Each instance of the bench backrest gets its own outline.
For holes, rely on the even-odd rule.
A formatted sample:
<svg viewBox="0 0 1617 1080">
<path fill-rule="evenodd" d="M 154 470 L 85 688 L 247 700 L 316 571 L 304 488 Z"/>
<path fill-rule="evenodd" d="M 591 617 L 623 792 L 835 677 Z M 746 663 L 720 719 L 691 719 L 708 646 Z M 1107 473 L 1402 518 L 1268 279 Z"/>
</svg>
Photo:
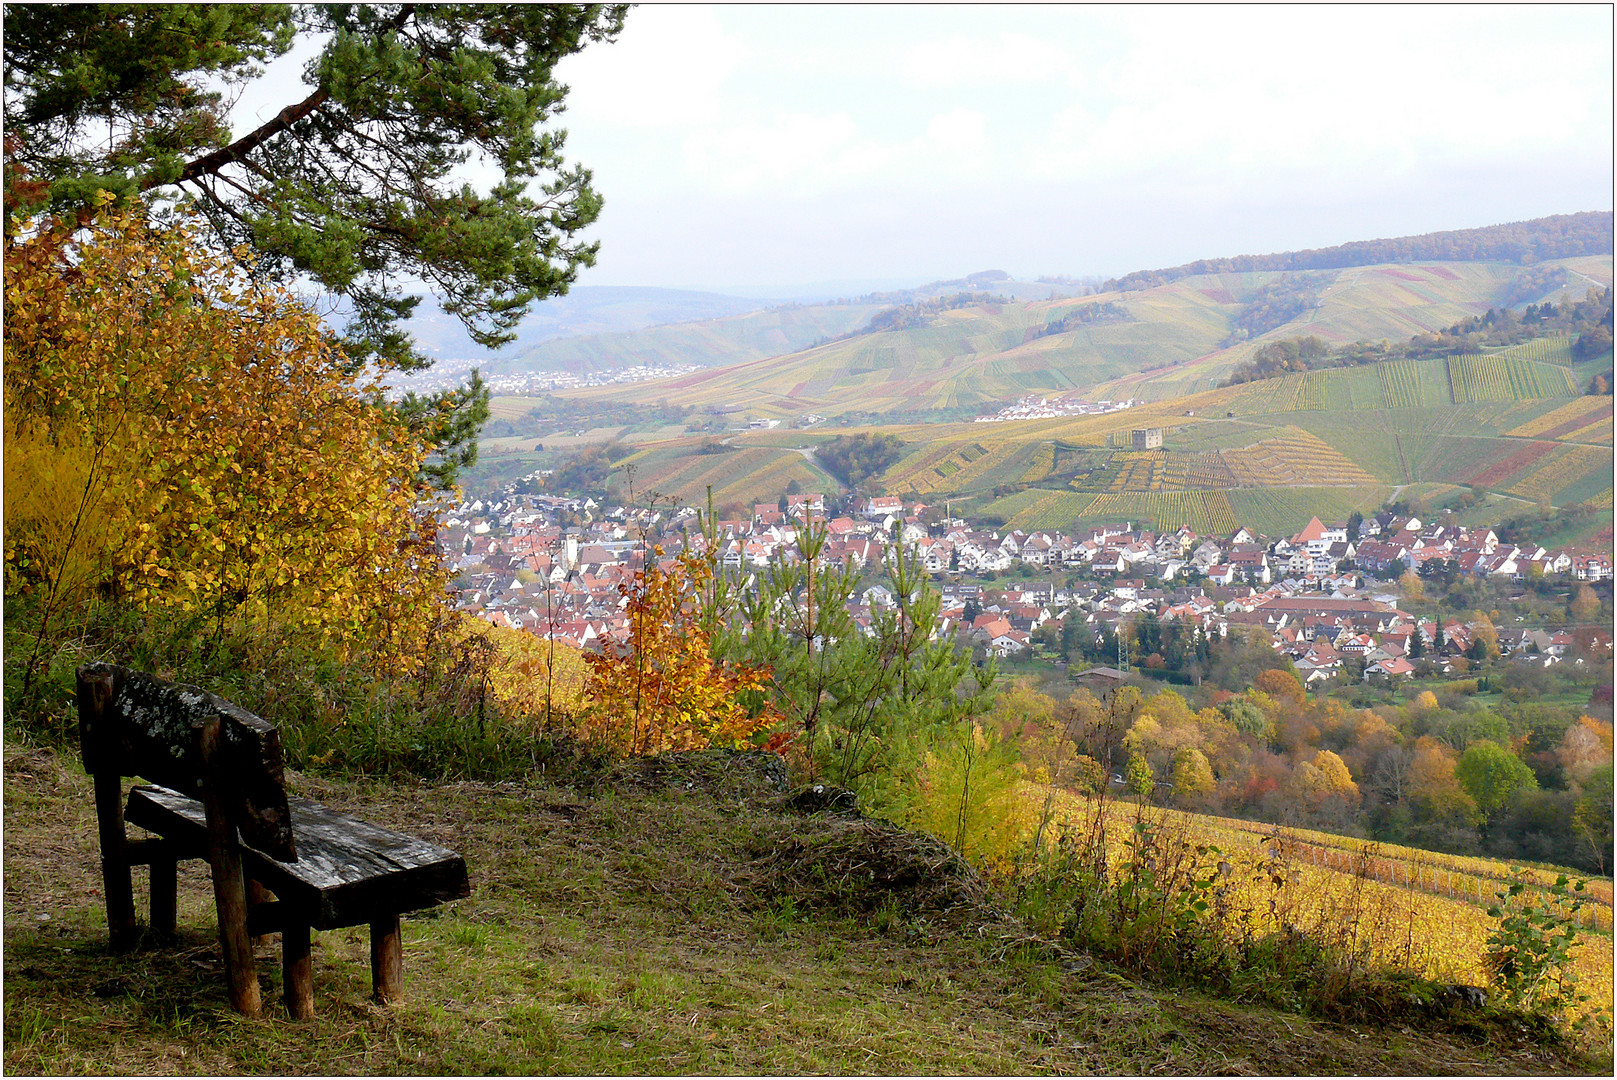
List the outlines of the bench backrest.
<svg viewBox="0 0 1617 1080">
<path fill-rule="evenodd" d="M 96 663 L 79 668 L 77 685 L 81 746 L 86 771 L 93 775 L 136 776 L 200 799 L 204 783 L 216 786 L 214 793 L 247 844 L 286 862 L 295 858 L 279 734 L 274 725 L 198 687 L 175 683 L 115 665 Z"/>
</svg>

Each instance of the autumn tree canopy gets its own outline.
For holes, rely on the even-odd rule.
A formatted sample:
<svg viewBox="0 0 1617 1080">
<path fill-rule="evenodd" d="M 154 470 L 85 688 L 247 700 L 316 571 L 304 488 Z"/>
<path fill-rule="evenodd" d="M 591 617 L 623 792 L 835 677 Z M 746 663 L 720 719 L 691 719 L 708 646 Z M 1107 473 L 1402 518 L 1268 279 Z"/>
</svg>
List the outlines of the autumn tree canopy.
<svg viewBox="0 0 1617 1080">
<path fill-rule="evenodd" d="M 7 595 L 58 611 L 89 595 L 173 611 L 216 629 L 245 620 L 307 632 L 339 652 L 359 642 L 408 666 L 443 605 L 446 580 L 418 472 L 430 445 L 383 400 L 378 385 L 355 375 L 314 314 L 293 295 L 249 280 L 234 260 L 202 247 L 188 228 L 154 230 L 141 214 L 103 212 L 81 230 L 65 225 L 6 245 L 4 389 Z"/>
</svg>

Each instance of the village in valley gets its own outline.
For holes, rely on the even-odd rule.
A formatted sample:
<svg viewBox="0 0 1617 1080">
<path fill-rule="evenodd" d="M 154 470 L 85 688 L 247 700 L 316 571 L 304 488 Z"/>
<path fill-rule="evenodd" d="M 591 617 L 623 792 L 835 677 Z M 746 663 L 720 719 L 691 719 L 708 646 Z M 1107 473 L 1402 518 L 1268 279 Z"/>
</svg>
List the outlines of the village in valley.
<svg viewBox="0 0 1617 1080">
<path fill-rule="evenodd" d="M 1470 575 L 1503 583 L 1554 582 L 1561 591 L 1612 578 L 1610 555 L 1503 542 L 1496 532 L 1386 511 L 1346 524 L 1310 520 L 1291 537 L 1265 537 L 1242 527 L 1229 536 L 1199 536 L 1189 528 L 1156 532 L 1129 522 L 1087 527 L 1078 532 L 995 530 L 945 515 L 944 509 L 894 496 L 851 498 L 829 508 L 821 495 L 799 494 L 755 506 L 750 516 L 717 521 L 718 563 L 739 579 L 798 558 L 798 532 L 805 521 L 827 530 L 822 560 L 870 571 L 846 603 L 857 626 L 871 628 L 874 612 L 895 602 L 877 573 L 890 545 L 903 543 L 933 577 L 942 600 L 939 631 L 984 657 L 1069 664 L 1078 682 L 1087 667 L 1103 683 L 1131 668 L 1163 668 L 1162 655 L 1129 656 L 1118 627 L 1148 617 L 1209 642 L 1258 633 L 1290 660 L 1304 684 L 1394 681 L 1467 671 L 1478 654 L 1478 634 L 1488 634 L 1499 655 L 1551 666 L 1611 651 L 1609 631 L 1569 624 L 1478 626 L 1479 620 L 1443 616 L 1423 620 L 1400 606 L 1425 577 Z M 457 577 L 459 607 L 490 622 L 589 650 L 629 633 L 620 587 L 651 559 L 670 563 L 682 549 L 707 550 L 699 509 L 605 506 L 592 499 L 521 493 L 514 489 L 465 502 L 442 516 L 439 541 Z"/>
</svg>

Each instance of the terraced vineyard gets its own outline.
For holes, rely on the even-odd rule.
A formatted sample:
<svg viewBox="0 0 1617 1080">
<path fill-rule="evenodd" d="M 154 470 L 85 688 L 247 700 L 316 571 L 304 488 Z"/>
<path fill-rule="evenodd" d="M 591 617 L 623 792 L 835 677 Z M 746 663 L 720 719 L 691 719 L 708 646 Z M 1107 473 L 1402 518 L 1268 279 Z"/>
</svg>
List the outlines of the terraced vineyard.
<svg viewBox="0 0 1617 1080">
<path fill-rule="evenodd" d="M 1162 490 L 1167 454 L 1163 451 L 1119 452 L 1112 457 L 1117 464 L 1117 473 L 1108 485 L 1107 491 L 1113 493 L 1126 491 L 1145 492 Z"/>
<path fill-rule="evenodd" d="M 1241 416 L 1307 411 L 1333 412 L 1386 409 L 1437 409 L 1473 403 L 1576 397 L 1580 390 L 1566 367 L 1527 357 L 1517 350 L 1436 360 L 1396 360 L 1368 366 L 1296 373 L 1233 387 L 1226 408 Z M 1537 351 L 1546 355 L 1560 355 L 1547 345 Z"/>
<path fill-rule="evenodd" d="M 1228 495 L 1221 491 L 1160 491 L 1097 495 L 1077 516 L 1081 519 L 1150 521 L 1156 529 L 1175 529 L 1185 524 L 1199 533 L 1227 535 L 1237 527 Z"/>
<path fill-rule="evenodd" d="M 1577 399 L 1539 416 L 1510 430 L 1507 434 L 1512 436 L 1585 442 L 1612 442 L 1613 399 L 1608 396 L 1586 396 Z"/>
<path fill-rule="evenodd" d="M 1129 492 L 1114 494 L 1069 493 L 1030 489 L 986 504 L 982 512 L 1005 519 L 1007 528 L 1034 529 L 1069 528 L 1075 521 L 1081 524 L 1118 521 L 1150 522 L 1153 527 L 1174 529 L 1187 524 L 1196 532 L 1227 534 L 1237 527 L 1227 493 L 1221 491 Z"/>
<path fill-rule="evenodd" d="M 1454 357 L 1446 361 L 1454 403 L 1577 396 L 1579 391 L 1570 373 L 1564 367 L 1521 358 L 1515 355 L 1496 354 Z"/>
<path fill-rule="evenodd" d="M 1530 340 L 1492 354 L 1499 357 L 1533 361 L 1561 366 L 1571 366 L 1574 362 L 1572 350 L 1574 339 L 1567 336 L 1548 336 Z"/>
<path fill-rule="evenodd" d="M 664 449 L 642 451 L 616 464 L 608 482 L 613 496 L 628 501 L 629 474 L 625 466 L 634 467 L 633 482 L 636 501 L 643 506 L 649 498 L 671 499 L 681 505 L 703 505 L 709 485 L 717 504 L 736 502 L 746 506 L 759 502 L 773 502 L 794 479 L 806 491 L 836 491 L 837 482 L 793 450 L 768 447 L 749 447 L 713 454 L 697 454 L 687 449 L 672 451 Z"/>
<path fill-rule="evenodd" d="M 1567 505 L 1588 499 L 1611 487 L 1613 459 L 1612 450 L 1589 446 L 1561 444 L 1514 478 L 1504 490 L 1523 498 L 1535 499 L 1544 494 L 1554 505 Z"/>
<path fill-rule="evenodd" d="M 1048 477 L 1055 468 L 1057 457 L 1057 449 L 1053 443 L 1040 443 L 1031 460 L 1020 479 L 1021 483 L 1033 484 Z"/>
<path fill-rule="evenodd" d="M 1482 467 L 1473 467 L 1461 471 L 1456 478 L 1459 482 L 1494 489 L 1510 490 L 1527 470 L 1557 447 L 1553 442 L 1529 441 L 1505 444 L 1509 449 L 1509 453 L 1496 458 Z"/>
<path fill-rule="evenodd" d="M 1053 529 L 1069 527 L 1096 496 L 1089 494 L 1078 494 L 1031 488 L 987 503 L 980 511 L 984 515 L 1002 519 L 1008 528 L 1034 529 Z"/>
<path fill-rule="evenodd" d="M 1382 403 L 1388 408 L 1426 408 L 1447 406 L 1452 403 L 1447 380 L 1447 371 L 1443 364 L 1429 361 L 1399 360 L 1376 365 L 1375 370 L 1381 384 Z"/>
<path fill-rule="evenodd" d="M 1240 488 L 1227 493 L 1231 509 L 1237 523 L 1271 536 L 1291 535 L 1297 532 L 1315 515 L 1328 524 L 1345 522 L 1354 509 L 1368 515 L 1381 507 L 1391 493 L 1391 488 L 1384 486 L 1359 487 Z"/>
<path fill-rule="evenodd" d="M 1318 437 L 1293 427 L 1284 436 L 1263 440 L 1241 450 L 1227 450 L 1221 455 L 1239 486 L 1352 485 L 1374 483 L 1375 478 Z"/>
</svg>

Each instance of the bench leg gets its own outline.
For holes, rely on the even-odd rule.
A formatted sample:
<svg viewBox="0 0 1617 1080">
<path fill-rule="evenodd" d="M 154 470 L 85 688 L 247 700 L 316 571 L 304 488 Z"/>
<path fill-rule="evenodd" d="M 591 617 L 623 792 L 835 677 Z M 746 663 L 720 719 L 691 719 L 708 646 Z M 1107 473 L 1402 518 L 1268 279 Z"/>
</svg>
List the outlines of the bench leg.
<svg viewBox="0 0 1617 1080">
<path fill-rule="evenodd" d="M 246 927 L 246 893 L 240 857 L 234 850 L 216 853 L 212 866 L 221 946 L 231 1005 L 238 1012 L 250 1017 L 257 1017 L 261 1009 L 261 1001 L 251 940 Z"/>
<path fill-rule="evenodd" d="M 305 1020 L 314 1017 L 314 1005 L 312 979 L 312 961 L 310 941 L 310 928 L 306 923 L 282 927 L 283 969 L 283 998 L 290 1016 L 295 1020 Z"/>
<path fill-rule="evenodd" d="M 274 894 L 258 880 L 249 878 L 246 885 L 246 898 L 249 911 L 260 906 L 272 902 Z M 265 944 L 269 938 L 270 934 L 260 934 L 252 936 L 252 943 L 255 947 Z"/>
<path fill-rule="evenodd" d="M 115 773 L 100 772 L 95 775 L 94 784 L 103 881 L 103 893 L 106 905 L 110 941 L 114 951 L 130 948 L 138 937 L 131 872 L 125 848 L 126 837 L 122 811 L 121 778 Z"/>
<path fill-rule="evenodd" d="M 256 1018 L 261 1012 L 261 1001 L 251 940 L 247 928 L 247 881 L 235 834 L 222 793 L 224 778 L 217 764 L 219 758 L 220 722 L 218 716 L 209 716 L 197 734 L 198 745 L 207 775 L 202 790 L 206 824 L 207 852 L 216 903 L 219 936 L 231 1006 L 239 1013 Z"/>
<path fill-rule="evenodd" d="M 172 938 L 176 935 L 177 913 L 177 862 L 171 859 L 154 859 L 150 865 L 150 898 L 151 908 L 150 927 L 152 932 L 164 938 Z"/>
<path fill-rule="evenodd" d="M 398 1002 L 402 997 L 402 941 L 400 919 L 396 914 L 388 918 L 371 923 L 371 961 L 373 972 L 373 996 L 378 1003 L 389 1004 Z"/>
</svg>

